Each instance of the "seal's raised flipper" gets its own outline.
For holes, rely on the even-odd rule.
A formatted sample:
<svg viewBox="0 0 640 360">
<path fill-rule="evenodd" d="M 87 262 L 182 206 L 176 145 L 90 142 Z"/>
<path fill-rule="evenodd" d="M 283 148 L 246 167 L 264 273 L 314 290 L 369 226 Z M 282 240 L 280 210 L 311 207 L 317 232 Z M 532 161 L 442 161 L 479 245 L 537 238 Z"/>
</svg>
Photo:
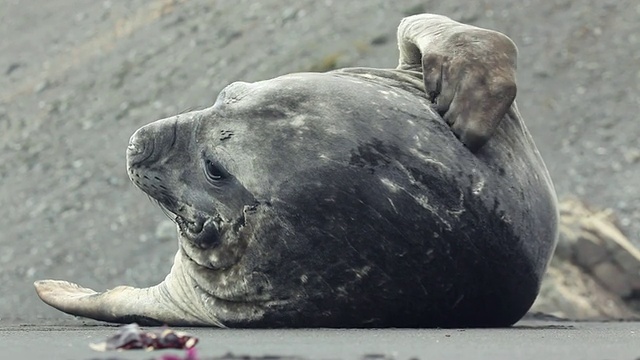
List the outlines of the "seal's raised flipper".
<svg viewBox="0 0 640 360">
<path fill-rule="evenodd" d="M 456 22 L 444 16 L 428 14 L 421 14 L 404 18 L 398 28 L 397 36 L 400 55 L 398 69 L 422 71 L 427 96 L 435 105 L 437 110 L 450 126 L 458 138 L 472 151 L 476 151 L 488 141 L 514 101 L 516 94 L 516 72 L 517 48 L 510 38 L 501 33 Z"/>
<path fill-rule="evenodd" d="M 38 295 L 45 303 L 66 313 L 108 322 L 125 323 L 135 322 L 145 325 L 160 325 L 164 324 L 181 325 L 203 325 L 203 321 L 189 315 L 175 306 L 168 306 L 167 300 L 162 296 L 163 284 L 154 287 L 141 289 L 127 286 L 120 286 L 101 293 L 70 282 L 57 280 L 41 280 L 34 283 Z"/>
</svg>

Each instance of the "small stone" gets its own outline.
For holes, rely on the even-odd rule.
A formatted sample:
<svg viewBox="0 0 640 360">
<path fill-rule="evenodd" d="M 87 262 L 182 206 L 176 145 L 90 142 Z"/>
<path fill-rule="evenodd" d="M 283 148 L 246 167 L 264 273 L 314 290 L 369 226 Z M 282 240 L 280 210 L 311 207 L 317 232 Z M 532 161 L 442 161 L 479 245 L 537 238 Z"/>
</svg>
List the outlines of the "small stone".
<svg viewBox="0 0 640 360">
<path fill-rule="evenodd" d="M 282 23 L 285 23 L 296 18 L 297 16 L 297 9 L 293 8 L 285 8 L 282 14 Z"/>
<path fill-rule="evenodd" d="M 589 269 L 593 268 L 596 264 L 605 260 L 608 254 L 607 249 L 602 245 L 600 240 L 595 236 L 589 233 L 583 233 L 574 246 L 574 257 L 576 264 L 584 268 Z"/>
<path fill-rule="evenodd" d="M 169 220 L 165 220 L 158 224 L 155 232 L 155 236 L 157 240 L 164 241 L 171 241 L 177 238 L 177 232 L 175 223 Z"/>
<path fill-rule="evenodd" d="M 49 81 L 45 79 L 45 80 L 37 84 L 34 88 L 34 92 L 36 93 L 40 93 L 47 89 L 50 85 L 50 83 Z"/>
<path fill-rule="evenodd" d="M 550 76 L 550 75 L 549 71 L 545 68 L 534 68 L 533 73 L 534 76 L 540 78 L 549 78 Z"/>
<path fill-rule="evenodd" d="M 87 121 L 83 121 L 81 126 L 82 128 L 82 130 L 90 130 L 93 126 L 93 122 L 89 120 L 85 120 Z"/>
<path fill-rule="evenodd" d="M 131 106 L 130 102 L 126 101 L 124 101 L 119 105 L 119 109 L 122 111 L 128 111 L 131 107 Z"/>
<path fill-rule="evenodd" d="M 617 172 L 619 172 L 623 170 L 623 165 L 619 162 L 615 161 L 611 163 L 611 167 L 612 171 Z"/>
<path fill-rule="evenodd" d="M 608 151 L 607 152 L 607 148 L 603 147 L 598 147 L 595 149 L 595 153 L 598 155 L 606 155 Z"/>
<path fill-rule="evenodd" d="M 5 75 L 9 75 L 21 67 L 22 64 L 20 63 L 11 63 L 7 68 L 5 72 Z"/>
<path fill-rule="evenodd" d="M 83 12 L 80 12 L 75 14 L 74 18 L 76 22 L 80 22 L 84 21 L 87 17 L 87 14 Z"/>
<path fill-rule="evenodd" d="M 625 249 L 621 248 L 619 250 L 612 253 L 612 258 L 622 270 L 626 273 L 629 278 L 634 280 L 636 283 L 640 282 L 640 257 L 637 251 L 629 251 Z"/>
<path fill-rule="evenodd" d="M 388 43 L 389 39 L 389 38 L 386 34 L 382 34 L 373 38 L 370 43 L 374 46 L 379 46 Z"/>
<path fill-rule="evenodd" d="M 628 297 L 633 292 L 626 275 L 620 268 L 609 262 L 604 262 L 597 265 L 593 268 L 593 274 L 600 285 L 606 288 L 615 294 L 623 298 Z"/>
<path fill-rule="evenodd" d="M 640 162 L 640 150 L 636 148 L 632 148 L 625 151 L 623 154 L 625 161 L 629 163 L 630 164 L 632 164 Z"/>
<path fill-rule="evenodd" d="M 113 176 L 112 176 L 107 179 L 107 183 L 112 186 L 118 186 L 122 184 L 123 183 L 120 178 Z"/>
</svg>

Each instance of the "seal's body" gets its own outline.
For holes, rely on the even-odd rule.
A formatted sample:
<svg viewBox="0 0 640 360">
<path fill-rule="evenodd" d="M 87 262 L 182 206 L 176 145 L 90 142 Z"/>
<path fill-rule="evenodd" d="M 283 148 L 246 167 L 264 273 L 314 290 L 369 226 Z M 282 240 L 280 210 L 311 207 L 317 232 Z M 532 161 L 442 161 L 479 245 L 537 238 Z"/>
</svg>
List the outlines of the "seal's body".
<svg viewBox="0 0 640 360">
<path fill-rule="evenodd" d="M 132 136 L 127 154 L 130 179 L 176 217 L 180 246 L 171 272 L 162 284 L 148 289 L 121 287 L 100 294 L 67 282 L 47 281 L 35 283 L 42 300 L 68 313 L 109 321 L 245 327 L 437 327 L 506 326 L 518 321 L 533 303 L 557 237 L 556 199 L 548 173 L 511 98 L 488 90 L 487 103 L 496 102 L 505 109 L 498 121 L 464 101 L 465 92 L 451 92 L 454 100 L 448 106 L 438 107 L 436 97 L 448 89 L 433 90 L 421 69 L 409 66 L 411 51 L 401 49 L 401 66 L 394 70 L 355 68 L 321 74 L 311 73 L 294 74 L 256 83 L 234 83 L 222 91 L 213 107 L 161 120 L 143 127 Z M 474 112 L 481 114 L 472 120 L 460 118 Z"/>
</svg>

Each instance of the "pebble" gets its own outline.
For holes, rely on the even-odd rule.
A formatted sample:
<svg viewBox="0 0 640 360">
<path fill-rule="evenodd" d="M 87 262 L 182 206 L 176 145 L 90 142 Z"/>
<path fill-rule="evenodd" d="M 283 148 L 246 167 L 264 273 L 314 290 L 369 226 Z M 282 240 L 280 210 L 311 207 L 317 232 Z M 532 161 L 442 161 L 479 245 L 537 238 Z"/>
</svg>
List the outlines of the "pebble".
<svg viewBox="0 0 640 360">
<path fill-rule="evenodd" d="M 634 148 L 630 149 L 625 150 L 623 155 L 626 162 L 630 164 L 634 164 L 639 162 L 640 160 L 640 149 Z"/>
<path fill-rule="evenodd" d="M 166 220 L 159 223 L 156 228 L 155 235 L 156 239 L 162 242 L 172 241 L 177 238 L 177 232 L 175 223 L 169 220 Z"/>
<path fill-rule="evenodd" d="M 34 88 L 33 91 L 36 93 L 41 93 L 45 90 L 50 86 L 50 81 L 45 79 L 37 84 Z"/>
</svg>

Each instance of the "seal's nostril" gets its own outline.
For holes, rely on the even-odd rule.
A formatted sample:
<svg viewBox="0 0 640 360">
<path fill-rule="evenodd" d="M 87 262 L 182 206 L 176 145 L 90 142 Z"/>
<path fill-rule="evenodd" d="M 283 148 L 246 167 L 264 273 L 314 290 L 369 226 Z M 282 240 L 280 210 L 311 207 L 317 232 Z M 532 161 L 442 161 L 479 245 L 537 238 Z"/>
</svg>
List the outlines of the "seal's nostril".
<svg viewBox="0 0 640 360">
<path fill-rule="evenodd" d="M 146 147 L 145 144 L 146 143 L 145 139 L 144 132 L 139 129 L 130 137 L 127 148 L 127 154 L 130 156 L 134 156 L 140 154 L 144 152 Z"/>
<path fill-rule="evenodd" d="M 216 248 L 220 243 L 221 235 L 215 222 L 211 219 L 198 219 L 192 222 L 187 222 L 183 220 L 182 228 L 188 238 L 193 244 L 202 249 L 209 249 Z"/>
<path fill-rule="evenodd" d="M 150 132 L 143 127 L 143 128 L 137 130 L 130 138 L 126 151 L 128 167 L 137 166 L 146 163 L 154 162 L 155 158 L 153 155 L 159 155 L 154 153 L 154 138 L 150 136 Z"/>
<path fill-rule="evenodd" d="M 130 142 L 127 148 L 127 151 L 131 154 L 137 154 L 141 152 L 142 152 L 142 148 L 139 146 L 131 142 Z"/>
</svg>

